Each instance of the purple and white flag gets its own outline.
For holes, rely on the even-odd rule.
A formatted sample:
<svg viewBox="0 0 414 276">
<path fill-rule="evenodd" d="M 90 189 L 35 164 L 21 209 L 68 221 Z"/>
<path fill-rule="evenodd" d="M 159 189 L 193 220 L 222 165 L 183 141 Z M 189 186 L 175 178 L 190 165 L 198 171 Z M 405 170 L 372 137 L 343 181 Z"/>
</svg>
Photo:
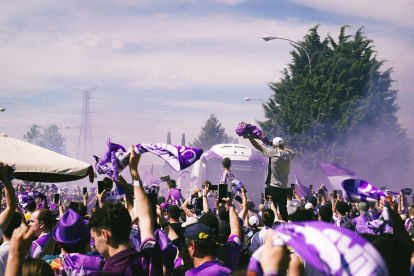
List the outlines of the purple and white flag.
<svg viewBox="0 0 414 276">
<path fill-rule="evenodd" d="M 142 154 L 148 152 L 150 152 L 162 158 L 176 171 L 180 171 L 185 169 L 190 166 L 200 158 L 203 152 L 203 149 L 198 149 L 180 146 L 169 145 L 169 144 L 158 143 L 156 144 L 137 144 L 134 148 L 136 154 Z M 113 143 L 109 139 L 108 143 L 108 150 L 102 160 L 96 157 L 98 161 L 101 165 L 111 162 L 113 167 L 113 174 L 112 178 L 118 179 L 118 174 L 129 164 L 130 152 L 126 150 L 123 146 Z"/>
<path fill-rule="evenodd" d="M 260 139 L 265 145 L 269 146 L 270 144 L 269 140 L 267 138 L 262 132 L 259 128 L 253 125 L 244 123 L 245 122 L 240 122 L 236 129 L 236 134 L 241 137 L 249 134 L 253 135 L 253 138 L 256 139 Z"/>
<path fill-rule="evenodd" d="M 342 189 L 341 185 L 343 180 L 350 179 L 355 179 L 357 178 L 356 173 L 336 163 L 321 163 L 317 162 L 317 163 L 321 168 L 327 177 L 334 190 L 340 190 Z"/>
<path fill-rule="evenodd" d="M 312 194 L 309 189 L 302 184 L 299 178 L 297 169 L 297 167 L 295 171 L 296 175 L 296 191 L 299 197 L 312 196 Z"/>
<path fill-rule="evenodd" d="M 27 204 L 29 204 L 29 203 L 37 198 L 44 200 L 46 199 L 46 196 L 43 194 L 37 191 L 32 191 L 34 192 L 25 192 L 17 195 L 19 202 L 22 208 L 26 208 Z"/>
<path fill-rule="evenodd" d="M 239 180 L 234 179 L 232 182 L 233 191 L 234 195 L 237 191 L 240 191 L 241 193 L 241 189 L 244 187 L 242 182 L 238 181 Z"/>
<path fill-rule="evenodd" d="M 303 222 L 289 223 L 278 226 L 273 233 L 273 245 L 282 245 L 292 247 L 304 260 L 326 276 L 330 275 L 339 276 L 385 276 L 389 274 L 385 263 L 381 256 L 377 251 L 374 246 L 357 234 L 350 230 L 338 227 L 328 223 L 315 221 Z M 265 254 L 263 245 L 253 254 L 248 267 L 248 275 L 264 275 L 259 262 L 261 253 Z"/>
<path fill-rule="evenodd" d="M 341 185 L 343 192 L 343 197 L 345 201 L 350 202 L 375 202 L 379 201 L 381 197 L 384 198 L 386 197 L 386 194 L 382 191 L 378 189 L 368 182 L 360 179 L 348 179 L 343 181 Z"/>
</svg>

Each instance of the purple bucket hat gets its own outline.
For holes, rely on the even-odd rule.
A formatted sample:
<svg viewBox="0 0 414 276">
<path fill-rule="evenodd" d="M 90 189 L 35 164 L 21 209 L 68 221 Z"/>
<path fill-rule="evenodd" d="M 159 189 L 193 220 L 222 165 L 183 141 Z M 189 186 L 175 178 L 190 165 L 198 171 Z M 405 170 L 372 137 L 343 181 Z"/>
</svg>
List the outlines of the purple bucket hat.
<svg viewBox="0 0 414 276">
<path fill-rule="evenodd" d="M 75 212 L 71 209 L 68 209 L 60 219 L 58 224 L 55 228 L 52 233 L 53 238 L 58 242 L 64 244 L 75 244 L 85 239 L 90 235 L 90 231 L 88 230 L 82 217 Z"/>
</svg>

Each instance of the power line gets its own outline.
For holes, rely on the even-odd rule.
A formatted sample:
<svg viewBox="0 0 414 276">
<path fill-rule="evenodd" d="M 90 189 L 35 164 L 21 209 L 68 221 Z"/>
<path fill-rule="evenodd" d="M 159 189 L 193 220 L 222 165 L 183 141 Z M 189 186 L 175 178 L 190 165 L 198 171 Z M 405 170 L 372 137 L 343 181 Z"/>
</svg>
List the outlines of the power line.
<svg viewBox="0 0 414 276">
<path fill-rule="evenodd" d="M 82 114 L 80 132 L 79 136 L 77 152 L 77 159 L 81 159 L 83 161 L 87 162 L 89 154 L 89 152 L 92 148 L 92 140 L 91 121 L 90 100 L 92 99 L 91 94 L 97 87 L 95 87 L 89 90 L 84 90 L 76 89 L 83 93 L 82 101 L 83 99 Z"/>
</svg>

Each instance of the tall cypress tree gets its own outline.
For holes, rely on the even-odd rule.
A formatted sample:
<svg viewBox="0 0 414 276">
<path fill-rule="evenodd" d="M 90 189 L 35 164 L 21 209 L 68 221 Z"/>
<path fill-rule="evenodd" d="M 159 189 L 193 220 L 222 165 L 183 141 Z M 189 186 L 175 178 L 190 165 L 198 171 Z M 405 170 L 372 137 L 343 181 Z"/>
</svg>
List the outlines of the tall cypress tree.
<svg viewBox="0 0 414 276">
<path fill-rule="evenodd" d="M 267 136 L 283 136 L 289 148 L 296 150 L 299 169 L 308 172 L 302 176 L 310 184 L 321 172 L 315 162 L 326 162 L 339 163 L 355 171 L 359 177 L 367 180 L 376 186 L 385 185 L 392 186 L 396 182 L 403 182 L 407 180 L 407 173 L 411 167 L 411 160 L 409 156 L 411 145 L 406 136 L 406 131 L 398 124 L 396 113 L 398 109 L 395 103 L 398 91 L 390 89 L 392 68 L 381 73 L 380 68 L 384 62 L 376 59 L 373 41 L 363 36 L 362 27 L 353 36 L 345 35 L 346 26 L 342 26 L 337 42 L 329 35 L 321 42 L 317 26 L 309 31 L 301 44 L 310 54 L 313 73 L 309 73 L 308 58 L 300 47 L 293 45 L 297 51 L 291 51 L 293 60 L 283 72 L 284 76 L 279 82 L 269 84 L 274 93 L 268 104 L 264 106 L 266 121 L 258 123 Z"/>
</svg>

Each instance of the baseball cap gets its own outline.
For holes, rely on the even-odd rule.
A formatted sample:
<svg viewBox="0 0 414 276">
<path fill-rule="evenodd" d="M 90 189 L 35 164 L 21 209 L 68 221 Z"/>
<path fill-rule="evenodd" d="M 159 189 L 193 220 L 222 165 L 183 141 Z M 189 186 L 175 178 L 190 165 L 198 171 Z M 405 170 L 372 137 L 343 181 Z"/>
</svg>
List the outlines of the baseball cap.
<svg viewBox="0 0 414 276">
<path fill-rule="evenodd" d="M 274 146 L 283 145 L 284 143 L 284 142 L 283 138 L 279 137 L 275 137 L 273 140 L 273 144 Z"/>
<path fill-rule="evenodd" d="M 215 242 L 215 238 L 213 230 L 208 226 L 202 223 L 194 223 L 184 228 L 181 232 L 177 239 L 173 240 L 171 244 L 178 246 L 182 244 L 182 243 L 186 238 L 196 240 L 212 241 Z"/>
<path fill-rule="evenodd" d="M 306 203 L 304 207 L 306 208 L 304 209 L 314 209 L 314 207 L 312 203 L 308 202 L 309 203 Z"/>
</svg>

